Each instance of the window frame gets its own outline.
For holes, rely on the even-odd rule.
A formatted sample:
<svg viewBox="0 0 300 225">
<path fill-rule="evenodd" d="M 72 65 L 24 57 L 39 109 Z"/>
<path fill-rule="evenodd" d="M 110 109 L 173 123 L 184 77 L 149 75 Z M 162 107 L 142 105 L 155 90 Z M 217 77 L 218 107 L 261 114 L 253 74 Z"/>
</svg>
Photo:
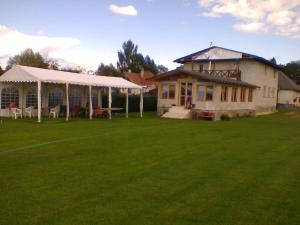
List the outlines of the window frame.
<svg viewBox="0 0 300 225">
<path fill-rule="evenodd" d="M 7 87 L 3 87 L 1 90 L 1 101 L 0 108 L 2 109 L 6 109 L 11 103 L 15 103 L 17 107 L 19 107 L 20 97 L 20 92 L 18 88 L 19 87 L 14 86 L 11 86 Z M 10 92 L 4 93 L 4 91 L 8 91 Z"/>
<path fill-rule="evenodd" d="M 48 107 L 54 107 L 58 105 L 63 105 L 64 99 L 64 93 L 62 89 L 57 87 L 52 88 L 49 92 L 48 97 Z M 61 99 L 56 96 L 53 94 L 58 94 L 59 92 L 59 96 L 61 93 Z M 54 90 L 59 91 L 55 93 Z M 50 99 L 50 97 L 54 98 L 52 99 Z M 52 103 L 56 103 L 57 104 L 52 104 Z M 50 95 L 54 95 L 53 96 L 52 96 Z"/>
<path fill-rule="evenodd" d="M 238 102 L 238 90 L 239 88 L 234 86 L 232 87 L 231 88 L 231 102 Z M 233 95 L 233 90 L 235 90 L 235 95 Z"/>
<path fill-rule="evenodd" d="M 80 90 L 78 89 L 71 89 L 69 93 L 69 106 L 72 107 L 82 107 L 82 94 Z"/>
<path fill-rule="evenodd" d="M 34 107 L 36 110 L 38 106 L 37 89 L 36 87 L 31 87 L 33 88 L 28 89 L 26 93 L 25 100 L 25 104 L 26 108 L 29 107 Z M 31 95 L 31 96 L 29 95 L 30 93 Z"/>
<path fill-rule="evenodd" d="M 248 90 L 248 102 L 253 102 L 253 90 L 254 89 L 250 88 Z"/>
<path fill-rule="evenodd" d="M 246 97 L 247 93 L 245 92 L 247 92 L 247 88 L 243 87 L 241 87 L 240 90 L 240 102 L 246 102 Z"/>
<path fill-rule="evenodd" d="M 161 92 L 160 97 L 161 99 L 165 99 L 174 100 L 176 95 L 176 84 L 174 83 L 162 83 L 161 86 Z M 170 96 L 170 92 L 171 88 L 170 88 L 171 86 L 174 87 L 174 94 L 171 98 Z M 166 94 L 168 94 L 164 97 L 163 93 L 164 94 L 163 90 L 164 86 L 168 88 L 165 90 L 167 90 Z"/>
<path fill-rule="evenodd" d="M 229 86 L 223 85 L 221 87 L 221 94 L 220 98 L 221 102 L 228 102 L 228 94 Z M 224 91 L 225 89 L 226 91 Z M 225 92 L 225 94 L 223 93 Z"/>
<path fill-rule="evenodd" d="M 213 84 L 205 83 L 198 83 L 196 87 L 196 101 L 201 102 L 205 102 L 203 101 L 209 102 L 213 101 L 214 95 L 214 86 Z M 198 98 L 199 94 L 198 96 L 198 91 L 199 87 L 203 87 L 204 88 L 203 91 L 204 89 L 203 95 L 203 99 L 200 99 Z M 207 96 L 208 90 L 210 87 L 212 91 L 212 98 L 210 99 L 208 99 L 208 94 Z"/>
</svg>

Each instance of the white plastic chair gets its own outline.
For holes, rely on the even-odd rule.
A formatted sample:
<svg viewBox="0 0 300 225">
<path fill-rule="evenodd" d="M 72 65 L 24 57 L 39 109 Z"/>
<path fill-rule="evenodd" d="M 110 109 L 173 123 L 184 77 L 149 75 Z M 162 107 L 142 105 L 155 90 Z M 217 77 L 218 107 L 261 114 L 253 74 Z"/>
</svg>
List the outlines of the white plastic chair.
<svg viewBox="0 0 300 225">
<path fill-rule="evenodd" d="M 22 118 L 22 110 L 18 108 L 12 108 L 10 109 L 11 111 L 12 118 L 17 119 L 18 117 Z"/>
<path fill-rule="evenodd" d="M 33 111 L 34 107 L 32 106 L 25 108 L 24 115 L 25 113 L 25 117 L 29 116 L 27 117 L 31 118 L 33 117 Z"/>
<path fill-rule="evenodd" d="M 52 108 L 50 108 L 49 117 L 50 118 L 52 114 L 53 118 L 58 118 L 59 117 L 60 107 L 58 104 L 57 106 L 56 106 Z"/>
</svg>

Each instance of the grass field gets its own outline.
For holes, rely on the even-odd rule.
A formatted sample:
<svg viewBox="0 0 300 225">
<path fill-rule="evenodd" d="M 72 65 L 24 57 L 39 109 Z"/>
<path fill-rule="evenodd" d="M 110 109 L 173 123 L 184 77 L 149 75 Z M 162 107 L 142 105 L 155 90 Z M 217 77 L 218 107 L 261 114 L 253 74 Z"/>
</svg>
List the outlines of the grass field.
<svg viewBox="0 0 300 225">
<path fill-rule="evenodd" d="M 142 120 L 136 116 L 129 119 L 116 118 L 111 121 L 102 119 L 92 121 L 81 119 L 71 121 L 67 123 L 62 120 L 46 120 L 40 125 L 31 120 L 23 120 L 13 121 L 6 118 L 0 128 L 0 225 L 33 225 L 38 224 L 83 225 L 106 224 L 117 225 L 167 225 L 190 224 L 221 225 L 300 225 L 300 113 L 281 112 L 273 115 L 254 118 L 243 118 L 230 121 L 209 122 L 205 121 L 182 121 L 161 119 L 149 113 Z"/>
</svg>

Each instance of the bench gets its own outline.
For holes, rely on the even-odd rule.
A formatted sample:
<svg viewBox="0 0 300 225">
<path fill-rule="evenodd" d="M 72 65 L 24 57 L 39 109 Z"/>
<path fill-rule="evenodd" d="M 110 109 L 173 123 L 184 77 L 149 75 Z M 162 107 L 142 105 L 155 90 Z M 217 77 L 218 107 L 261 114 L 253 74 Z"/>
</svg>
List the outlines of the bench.
<svg viewBox="0 0 300 225">
<path fill-rule="evenodd" d="M 205 112 L 201 111 L 203 112 L 197 112 L 196 118 L 198 119 L 202 119 L 213 120 L 215 117 L 215 113 L 213 112 Z"/>
</svg>

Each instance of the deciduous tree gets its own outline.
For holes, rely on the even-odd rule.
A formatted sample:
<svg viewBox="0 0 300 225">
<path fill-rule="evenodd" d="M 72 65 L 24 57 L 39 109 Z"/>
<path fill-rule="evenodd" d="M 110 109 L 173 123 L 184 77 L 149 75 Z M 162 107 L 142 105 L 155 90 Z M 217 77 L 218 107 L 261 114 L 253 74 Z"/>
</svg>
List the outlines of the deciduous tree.
<svg viewBox="0 0 300 225">
<path fill-rule="evenodd" d="M 9 58 L 6 69 L 10 69 L 13 65 L 19 65 L 35 67 L 42 68 L 48 68 L 49 66 L 48 62 L 44 59 L 40 53 L 34 53 L 32 49 L 25 49 L 24 51 L 19 54 Z"/>
</svg>

